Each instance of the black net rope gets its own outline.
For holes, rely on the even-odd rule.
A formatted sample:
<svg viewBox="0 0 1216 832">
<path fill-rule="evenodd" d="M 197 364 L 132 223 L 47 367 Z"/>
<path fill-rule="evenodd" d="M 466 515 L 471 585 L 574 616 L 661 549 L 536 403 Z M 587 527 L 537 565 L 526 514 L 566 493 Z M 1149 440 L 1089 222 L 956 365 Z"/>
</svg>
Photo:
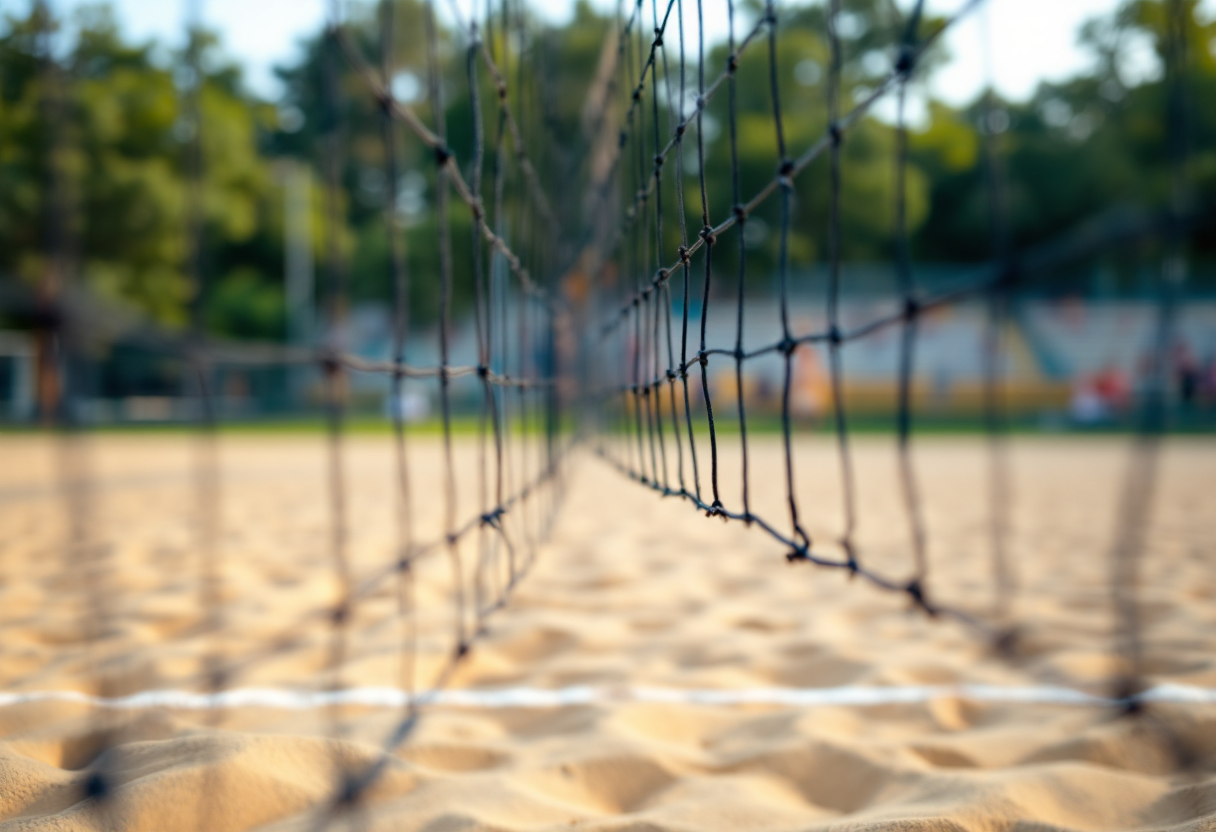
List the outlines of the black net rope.
<svg viewBox="0 0 1216 832">
<path fill-rule="evenodd" d="M 1011 488 L 1005 440 L 1001 334 L 1012 290 L 1088 256 L 1145 239 L 1181 238 L 1192 208 L 1181 196 L 1159 214 L 1114 209 L 1053 240 L 1020 250 L 1013 248 L 992 87 L 984 96 L 980 129 L 993 244 L 991 260 L 953 288 L 928 293 L 917 286 L 907 232 L 907 88 L 925 54 L 947 30 L 984 5 L 970 1 L 925 33 L 922 1 L 911 4 L 890 72 L 847 111 L 841 106 L 842 64 L 839 0 L 825 2 L 829 61 L 826 86 L 828 130 L 796 156 L 788 144 L 783 124 L 778 65 L 779 13 L 771 0 L 741 39 L 736 40 L 735 4 L 728 1 L 728 54 L 718 74 L 707 84 L 702 2 L 697 1 L 698 32 L 695 56 L 685 47 L 683 0 L 650 0 L 655 36 L 646 44 L 638 25 L 648 0 L 638 0 L 620 33 L 624 88 L 629 91 L 612 178 L 599 186 L 600 203 L 609 207 L 616 192 L 625 207 L 607 228 L 598 227 L 586 237 L 597 242 L 597 278 L 614 258 L 625 264 L 632 288 L 597 331 L 595 347 L 607 357 L 590 395 L 599 417 L 595 451 L 629 477 L 660 494 L 686 500 L 708 515 L 756 526 L 785 546 L 787 559 L 845 571 L 881 589 L 902 593 L 928 615 L 959 620 L 1007 651 L 1017 630 L 1012 617 L 1014 578 L 1007 550 Z M 976 299 L 987 304 L 983 401 L 989 444 L 989 519 L 994 601 L 989 610 L 941 602 L 929 592 L 928 544 L 911 447 L 913 415 L 911 389 L 920 321 L 935 310 Z M 883 573 L 864 562 L 854 542 L 858 518 L 842 358 L 847 347 L 889 328 L 899 328 L 896 424 L 900 487 L 908 525 L 912 559 L 910 578 Z M 887 97 L 896 100 L 893 245 L 901 308 L 847 328 L 841 320 L 842 148 L 852 129 Z M 804 526 L 797 489 L 791 401 L 794 357 L 804 344 L 827 348 L 832 426 L 836 438 L 843 520 L 837 555 L 813 541 Z M 826 328 L 799 332 L 790 317 L 789 243 L 794 181 L 824 155 L 828 165 Z M 780 415 L 784 462 L 785 521 L 752 505 L 744 380 L 748 362 L 768 355 L 783 361 Z M 748 198 L 739 191 L 736 82 L 742 52 L 766 39 L 776 174 Z M 753 350 L 744 350 L 746 248 L 743 231 L 751 214 L 775 196 L 779 202 L 778 291 L 780 338 Z M 1158 438 L 1164 427 L 1165 356 L 1172 341 L 1172 297 L 1180 285 L 1182 254 L 1169 258 L 1155 345 L 1155 394 L 1149 397 L 1125 503 L 1140 506 L 1130 521 L 1145 527 Z M 741 505 L 728 507 L 722 498 L 718 429 L 709 375 L 710 361 L 733 362 L 742 467 Z M 708 101 L 727 87 L 733 209 L 715 222 L 709 215 L 702 122 Z M 731 231 L 737 239 L 739 278 L 733 346 L 711 346 L 707 339 L 714 254 Z M 677 62 L 680 88 L 679 109 L 667 112 L 667 141 L 660 135 L 659 68 L 665 64 L 673 6 L 679 27 Z M 663 164 L 674 153 L 681 243 L 670 260 L 661 252 Z M 690 241 L 681 180 L 685 143 L 694 132 L 701 226 Z M 1173 91 L 1182 87 L 1180 23 L 1175 23 L 1167 63 Z M 1185 134 L 1183 93 L 1173 92 L 1167 124 L 1172 136 Z M 1137 556 L 1125 553 L 1113 559 L 1126 563 L 1115 582 L 1128 593 Z M 670 283 L 680 280 L 679 331 L 672 342 Z M 686 64 L 696 66 L 695 100 L 684 113 Z M 1124 528 L 1118 550 L 1139 553 L 1144 542 Z M 1134 594 L 1121 603 L 1121 619 L 1134 634 Z M 1186 187 L 1185 151 L 1174 149 L 1175 178 Z M 653 99 L 653 136 L 641 124 L 647 96 Z M 669 463 L 664 430 L 677 437 L 675 466 Z M 648 255 L 646 225 L 652 224 L 657 251 Z M 690 373 L 696 373 L 701 401 L 690 395 Z M 690 320 L 690 311 L 699 295 L 700 321 Z M 620 172 L 627 158 L 634 160 L 630 179 Z M 693 419 L 703 422 L 706 437 L 698 440 Z M 1172 17 L 1182 17 L 1181 4 L 1172 4 Z M 671 406 L 659 405 L 665 389 Z"/>
<path fill-rule="evenodd" d="M 401 719 L 385 737 L 380 761 L 362 769 L 350 769 L 334 756 L 341 778 L 323 823 L 355 804 L 380 775 L 394 750 L 410 736 L 428 699 L 447 684 L 494 612 L 502 608 L 531 569 L 559 506 L 564 463 L 572 438 L 562 430 L 561 365 L 555 350 L 559 330 L 569 326 L 567 303 L 554 289 L 554 264 L 543 237 L 561 227 L 525 143 L 526 124 L 516 112 L 505 76 L 475 22 L 463 27 L 475 152 L 465 171 L 446 143 L 438 28 L 431 5 L 427 5 L 428 99 L 436 124 L 430 126 L 392 95 L 394 7 L 380 2 L 380 67 L 373 68 L 346 31 L 338 3 L 331 4 L 324 42 L 322 169 L 324 183 L 325 337 L 318 347 L 225 342 L 203 333 L 202 309 L 207 289 L 202 187 L 204 179 L 197 6 L 191 7 L 189 56 L 196 73 L 183 93 L 192 136 L 185 146 L 189 191 L 189 269 L 195 288 L 191 328 L 185 332 L 163 329 L 116 312 L 82 308 L 89 298 L 57 272 L 32 300 L 18 289 L 3 299 L 14 308 L 34 307 L 42 335 L 54 342 L 57 361 L 39 369 L 39 383 L 60 388 L 53 420 L 64 430 L 60 448 L 62 493 L 71 525 L 67 558 L 80 578 L 85 629 L 99 639 L 108 619 L 105 548 L 90 540 L 95 501 L 87 437 L 76 415 L 76 369 L 84 337 L 113 334 L 184 362 L 199 409 L 199 442 L 194 464 L 199 593 L 203 629 L 216 638 L 223 625 L 219 505 L 222 485 L 216 455 L 216 410 L 212 374 L 217 367 L 313 367 L 325 378 L 330 563 L 339 595 L 334 605 L 313 610 L 252 651 L 228 656 L 209 647 L 198 683 L 216 697 L 245 673 L 306 641 L 310 625 L 329 623 L 328 690 L 340 693 L 352 651 L 350 625 L 359 604 L 395 581 L 401 627 L 401 687 L 408 693 Z M 392 314 L 391 359 L 369 360 L 348 351 L 346 341 L 349 270 L 344 244 L 344 199 L 341 172 L 345 153 L 341 75 L 353 68 L 379 107 L 386 188 L 383 211 L 388 240 Z M 398 539 L 395 552 L 382 569 L 360 577 L 351 562 L 346 427 L 349 376 L 354 373 L 383 375 L 390 380 Z M 409 258 L 395 212 L 402 128 L 431 151 L 437 184 L 439 275 L 438 364 L 413 366 L 404 360 L 411 314 Z M 440 387 L 442 535 L 428 540 L 417 539 L 407 426 L 398 402 L 406 379 L 436 381 Z M 443 665 L 424 679 L 416 668 L 419 642 L 413 572 L 423 560 L 443 556 L 451 563 L 453 645 Z M 451 363 L 453 268 L 451 196 L 473 219 L 472 261 L 477 364 Z M 459 516 L 450 382 L 475 376 L 480 382 L 476 515 Z M 500 20 L 500 47 L 533 50 L 524 11 L 503 0 L 498 9 L 485 11 Z M 101 720 L 99 765 L 86 790 L 104 806 L 115 796 L 103 751 L 122 742 L 121 730 Z M 485 75 L 493 85 L 499 102 L 491 146 L 487 141 L 479 85 Z M 52 203 L 46 250 L 66 261 L 62 206 Z M 57 81 L 51 9 L 43 3 L 45 73 Z M 331 697 L 330 732 L 337 739 L 346 735 L 342 707 Z M 99 696 L 114 695 L 109 675 L 95 667 Z M 476 536 L 477 559 L 471 563 L 461 544 Z M 484 196 L 487 155 L 492 166 L 489 207 Z M 522 195 L 508 212 L 503 198 L 508 189 Z"/>
<path fill-rule="evenodd" d="M 565 302 L 546 287 L 546 264 L 533 244 L 528 257 L 517 254 L 504 238 L 503 192 L 512 160 L 525 182 L 524 216 L 516 218 L 515 226 L 534 230 L 556 222 L 510 103 L 507 82 L 475 22 L 459 25 L 467 37 L 466 64 L 475 145 L 468 179 L 447 144 L 444 95 L 434 3 L 426 4 L 428 99 L 436 124 L 430 129 L 408 108 L 395 100 L 392 92 L 393 4 L 387 0 L 380 5 L 381 63 L 379 77 L 347 35 L 335 4 L 327 36 L 333 52 L 341 54 L 365 81 L 366 91 L 380 103 L 387 181 L 396 182 L 396 131 L 401 123 L 431 150 L 436 164 L 440 298 L 437 367 L 422 372 L 404 365 L 409 292 L 401 234 L 395 229 L 395 185 L 386 189 L 384 213 L 394 248 L 390 257 L 394 290 L 394 357 L 391 368 L 331 358 L 326 366 L 332 379 L 348 368 L 391 373 L 396 391 L 405 377 L 429 373 L 438 377 L 442 428 L 443 539 L 418 547 L 411 539 L 409 474 L 403 416 L 395 406 L 393 420 L 402 537 L 399 558 L 385 573 L 398 575 L 401 612 L 405 618 L 402 681 L 409 694 L 402 718 L 384 739 L 378 761 L 362 769 L 344 768 L 329 811 L 319 814 L 319 826 L 356 806 L 385 770 L 395 749 L 410 737 L 429 696 L 446 686 L 484 628 L 486 618 L 506 604 L 514 587 L 533 566 L 538 540 L 546 535 L 556 508 L 556 480 L 565 451 L 557 437 L 557 383 L 551 346 Z M 413 618 L 416 601 L 411 576 L 413 564 L 428 553 L 445 551 L 451 570 L 454 633 L 451 653 L 422 693 L 417 688 L 417 633 Z M 481 380 L 479 492 L 480 514 L 462 521 L 457 515 L 451 379 L 473 374 Z M 452 321 L 453 259 L 449 212 L 453 192 L 473 219 L 472 259 L 477 366 L 453 367 L 449 363 Z M 349 579 L 335 538 L 335 565 L 345 596 L 333 614 L 334 649 L 330 657 L 335 689 L 340 689 L 346 631 L 356 597 L 374 589 L 380 577 L 356 589 Z M 515 377 L 494 370 L 508 355 L 507 285 L 496 286 L 501 303 L 493 305 L 486 275 L 495 275 L 502 263 L 510 272 L 523 305 L 516 323 L 518 372 Z M 479 84 L 483 68 L 494 83 L 499 105 L 494 151 L 493 214 L 486 211 L 483 195 L 486 139 Z M 525 441 L 518 450 L 516 473 L 522 482 L 507 496 L 507 441 L 512 434 L 540 429 L 547 438 L 532 461 Z M 509 511 L 526 512 L 536 502 L 533 527 L 526 515 L 521 520 L 525 542 L 521 557 L 504 520 Z M 479 536 L 471 599 L 460 541 L 476 530 Z M 335 473 L 335 535 L 339 534 L 342 486 Z M 505 44 L 510 41 L 507 0 L 499 10 Z M 549 350 L 547 366 L 539 366 L 533 357 L 539 342 Z M 331 445 L 340 447 L 340 418 L 331 419 Z M 495 321 L 503 332 L 502 355 L 496 355 Z M 505 551 L 506 580 L 493 561 Z M 331 312 L 332 332 L 340 330 L 340 313 Z M 331 269 L 339 270 L 340 256 L 335 245 Z M 339 185 L 331 181 L 328 190 L 335 199 Z M 329 143 L 329 154 L 340 155 L 335 142 Z"/>
<path fill-rule="evenodd" d="M 52 157 L 46 248 L 51 268 L 33 300 L 5 294 L 3 301 L 32 307 L 53 359 L 38 370 L 62 433 L 60 479 L 70 527 L 67 561 L 80 575 L 87 631 L 100 633 L 109 617 L 104 548 L 91 539 L 94 499 L 87 441 L 72 407 L 84 336 L 99 327 L 184 362 L 201 406 L 195 472 L 199 605 L 210 634 L 224 628 L 214 370 L 222 366 L 313 367 L 326 381 L 329 559 L 339 599 L 286 626 L 258 650 L 231 656 L 209 647 L 198 682 L 216 696 L 246 672 L 300 643 L 309 624 L 328 623 L 328 689 L 341 692 L 352 653 L 350 630 L 358 605 L 391 584 L 396 594 L 405 705 L 372 764 L 354 768 L 334 758 L 340 775 L 317 826 L 349 818 L 415 730 L 429 697 L 449 683 L 496 612 L 531 569 L 559 508 L 566 459 L 574 443 L 585 437 L 603 459 L 657 494 L 684 500 L 712 518 L 746 523 L 777 541 L 790 561 L 842 570 L 879 588 L 901 594 L 930 616 L 959 620 L 1006 650 L 1015 644 L 1014 577 L 1008 550 L 1010 488 L 1001 334 L 1014 289 L 1095 253 L 1147 239 L 1166 240 L 1149 388 L 1132 451 L 1111 558 L 1122 673 L 1113 695 L 1130 710 L 1139 709 L 1144 669 L 1136 586 L 1166 418 L 1167 360 L 1186 274 L 1186 235 L 1196 213 L 1189 192 L 1183 2 L 1171 0 L 1166 62 L 1173 193 L 1164 211 L 1113 210 L 1044 244 L 1014 246 L 993 92 L 985 95 L 981 131 L 991 233 L 991 259 L 954 287 L 930 291 L 918 285 L 908 232 L 908 88 L 926 54 L 947 30 L 983 4 L 967 0 L 947 19 L 926 29 L 923 0 L 909 3 L 889 73 L 849 109 L 842 102 L 841 1 L 826 0 L 828 130 L 803 149 L 792 147 L 784 126 L 778 59 L 782 10 L 769 0 L 741 32 L 742 6 L 727 0 L 727 56 L 723 67 L 709 66 L 703 0 L 639 0 L 618 9 L 607 78 L 580 144 L 557 137 L 546 123 L 544 44 L 515 0 L 486 1 L 481 18 L 456 16 L 473 136 L 471 158 L 459 159 L 448 143 L 440 36 L 433 1 L 424 6 L 429 123 L 393 94 L 395 4 L 380 0 L 378 66 L 364 55 L 332 2 L 324 42 L 325 311 L 327 336 L 315 347 L 225 342 L 204 334 L 201 309 L 207 290 L 202 184 L 205 178 L 196 30 L 191 32 L 195 85 L 186 92 L 194 132 L 186 149 L 191 193 L 190 266 L 196 298 L 189 331 L 171 331 L 82 311 L 68 272 L 55 151 Z M 912 448 L 914 419 L 911 392 L 923 319 L 935 310 L 978 299 L 987 305 L 983 407 L 989 440 L 989 529 L 994 597 L 989 609 L 940 602 L 930 591 L 930 547 Z M 895 423 L 899 489 L 908 528 L 910 569 L 890 575 L 868 564 L 855 539 L 859 516 L 846 404 L 844 355 L 850 346 L 891 328 L 899 333 Z M 343 240 L 344 95 L 363 95 L 378 104 L 392 313 L 391 357 L 381 362 L 357 356 L 345 344 L 350 266 Z M 860 121 L 890 98 L 895 102 L 892 235 L 900 308 L 847 327 L 841 317 L 843 148 Z M 346 472 L 349 379 L 354 374 L 379 374 L 390 383 L 396 536 L 392 555 L 372 574 L 359 575 L 349 558 L 351 507 Z M 827 349 L 842 521 L 842 536 L 827 547 L 808 533 L 798 491 L 792 400 L 795 356 L 808 344 Z M 826 327 L 803 332 L 791 314 L 790 246 L 795 181 L 821 158 L 827 167 Z M 780 360 L 783 501 L 765 506 L 754 499 L 745 380 L 754 361 L 770 356 Z M 418 475 L 400 402 L 406 380 L 432 380 L 439 390 L 441 535 L 421 540 L 416 530 Z M 755 193 L 742 192 L 738 75 L 743 54 L 766 49 L 775 172 Z M 777 201 L 777 335 L 759 347 L 745 350 L 748 255 L 743 231 L 758 208 Z M 419 142 L 434 163 L 437 273 L 415 270 L 396 216 L 402 144 Z M 420 671 L 416 567 L 431 558 L 446 558 L 451 575 L 452 648 L 428 679 Z M 461 516 L 454 454 L 452 381 L 478 379 L 476 512 Z M 711 217 L 705 124 L 708 105 L 726 95 L 731 212 Z M 411 281 L 438 284 L 436 365 L 409 365 Z M 476 364 L 452 364 L 454 264 L 462 256 L 470 265 Z M 716 253 L 732 245 L 738 265 L 731 344 L 710 344 L 709 307 L 729 301 L 714 289 Z M 721 413 L 737 416 L 741 477 L 737 507 L 723 497 Z M 50 123 L 60 118 L 50 10 L 45 12 L 46 109 Z M 575 267 L 585 270 L 597 302 L 580 311 L 561 290 L 561 279 Z M 734 376 L 734 401 L 714 400 L 710 363 L 723 363 Z M 104 766 L 88 782 L 88 795 L 104 800 L 112 792 Z M 453 212 L 468 212 L 472 237 L 453 245 Z M 602 171 L 590 162 L 605 129 L 614 129 Z M 328 719 L 333 737 L 345 735 L 343 709 L 334 703 Z M 575 196 L 583 200 L 583 226 L 566 210 Z M 355 92 L 340 83 L 349 69 L 362 81 Z M 105 673 L 95 667 L 100 695 L 111 691 Z M 557 347 L 563 338 L 579 345 L 572 357 Z M 106 733 L 103 746 L 121 742 L 121 731 Z M 679 244 L 671 251 L 673 203 Z M 486 112 L 483 84 L 497 103 Z M 620 272 L 614 288 L 605 277 L 610 267 Z M 695 171 L 695 199 L 685 188 Z"/>
</svg>

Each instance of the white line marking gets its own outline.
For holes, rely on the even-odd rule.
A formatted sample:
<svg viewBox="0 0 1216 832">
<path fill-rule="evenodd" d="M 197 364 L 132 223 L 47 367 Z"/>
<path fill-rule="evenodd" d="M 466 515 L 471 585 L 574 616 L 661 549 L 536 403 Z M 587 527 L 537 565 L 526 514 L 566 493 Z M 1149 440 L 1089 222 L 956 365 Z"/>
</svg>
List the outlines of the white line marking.
<svg viewBox="0 0 1216 832">
<path fill-rule="evenodd" d="M 419 704 L 484 709 L 509 708 L 544 708 L 571 705 L 630 702 L 712 705 L 770 704 L 804 707 L 831 706 L 871 706 L 928 702 L 936 699 L 957 698 L 979 702 L 1103 706 L 1115 706 L 1116 700 L 1060 686 L 1008 686 L 963 684 L 928 686 L 846 686 L 826 688 L 687 689 L 623 686 L 574 686 L 556 689 L 520 688 L 429 691 L 418 695 Z M 359 687 L 333 692 L 267 688 L 239 688 L 216 693 L 197 693 L 181 690 L 152 690 L 109 699 L 75 691 L 40 691 L 0 693 L 0 707 L 43 702 L 71 703 L 120 710 L 155 708 L 198 710 L 241 708 L 265 708 L 283 710 L 305 710 L 340 704 L 369 707 L 402 708 L 409 703 L 409 693 L 394 687 Z M 1144 691 L 1140 701 L 1194 704 L 1216 704 L 1216 689 L 1165 683 Z"/>
</svg>

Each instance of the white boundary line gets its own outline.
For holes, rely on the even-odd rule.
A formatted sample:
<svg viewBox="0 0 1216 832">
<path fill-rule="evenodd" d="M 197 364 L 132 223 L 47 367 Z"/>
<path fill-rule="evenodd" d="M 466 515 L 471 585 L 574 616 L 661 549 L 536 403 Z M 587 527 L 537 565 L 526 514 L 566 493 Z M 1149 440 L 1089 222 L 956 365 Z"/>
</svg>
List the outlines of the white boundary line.
<svg viewBox="0 0 1216 832">
<path fill-rule="evenodd" d="M 417 695 L 419 704 L 482 709 L 515 708 L 546 708 L 573 705 L 631 702 L 725 706 L 751 704 L 768 704 L 803 707 L 860 706 L 919 703 L 954 698 L 977 702 L 1101 706 L 1115 706 L 1119 701 L 1060 686 L 1007 686 L 972 684 L 924 686 L 848 686 L 821 688 L 690 689 L 624 686 L 573 686 L 555 689 L 525 687 L 431 691 Z M 117 710 L 164 708 L 184 710 L 212 710 L 238 708 L 266 708 L 280 710 L 307 710 L 339 704 L 369 707 L 404 708 L 409 702 L 409 693 L 394 687 L 357 687 L 334 692 L 267 688 L 239 688 L 216 693 L 197 693 L 181 690 L 152 690 L 109 699 L 75 691 L 0 692 L 0 707 L 47 702 L 77 704 Z M 1216 689 L 1169 683 L 1149 688 L 1139 697 L 1140 701 L 1193 704 L 1216 704 Z"/>
</svg>

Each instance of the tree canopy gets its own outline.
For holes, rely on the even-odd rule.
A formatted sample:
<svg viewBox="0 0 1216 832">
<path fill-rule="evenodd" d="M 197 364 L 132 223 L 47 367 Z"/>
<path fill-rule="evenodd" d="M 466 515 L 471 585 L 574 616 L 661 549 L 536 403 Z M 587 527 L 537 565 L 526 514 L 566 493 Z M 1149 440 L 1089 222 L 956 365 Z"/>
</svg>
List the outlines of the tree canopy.
<svg viewBox="0 0 1216 832">
<path fill-rule="evenodd" d="M 8 13 L 0 35 L 0 276 L 36 283 L 46 267 L 48 224 L 60 222 L 72 273 L 96 292 L 170 325 L 183 325 L 198 291 L 207 327 L 226 336 L 284 337 L 283 162 L 288 159 L 319 173 L 329 117 L 321 94 L 327 41 L 322 31 L 308 40 L 298 61 L 279 68 L 282 100 L 264 102 L 246 88 L 239 67 L 225 62 L 215 35 L 195 32 L 201 56 L 200 125 L 193 125 L 184 102 L 194 80 L 186 53 L 128 39 L 104 4 L 78 11 L 71 43 L 62 43 L 49 70 L 39 38 L 52 26 L 36 7 L 25 17 Z M 975 262 L 993 254 L 980 131 L 992 129 L 1007 182 L 1013 239 L 1021 247 L 1052 238 L 1114 204 L 1161 207 L 1171 196 L 1164 73 L 1134 73 L 1125 61 L 1130 41 L 1147 42 L 1161 61 L 1165 48 L 1165 0 L 1132 0 L 1084 27 L 1081 46 L 1092 56 L 1091 68 L 1062 83 L 1043 83 L 1028 101 L 994 101 L 1001 117 L 983 128 L 981 101 L 958 109 L 933 100 L 911 134 L 907 208 L 915 258 L 924 262 Z M 557 263 L 554 247 L 576 248 L 590 226 L 616 221 L 651 162 L 621 159 L 622 197 L 605 203 L 586 198 L 595 136 L 587 135 L 588 102 L 617 22 L 580 1 L 570 22 L 554 27 L 532 19 L 484 34 L 506 81 L 528 151 L 561 224 L 529 239 L 530 254 Z M 389 240 L 383 217 L 385 183 L 378 104 L 354 69 L 344 65 L 339 80 L 343 246 L 355 300 L 390 297 Z M 895 128 L 885 119 L 869 116 L 853 127 L 843 153 L 843 257 L 860 262 L 891 259 Z M 822 4 L 782 7 L 776 61 L 788 156 L 795 156 L 826 132 L 829 55 Z M 724 90 L 709 102 L 698 138 L 691 127 L 681 155 L 663 170 L 664 251 L 673 255 L 680 243 L 676 196 L 682 197 L 693 236 L 700 229 L 701 205 L 697 141 L 702 141 L 708 214 L 716 222 L 729 215 L 735 202 L 727 96 Z M 434 160 L 429 150 L 401 131 L 394 233 L 402 233 L 412 274 L 411 309 L 419 321 L 434 319 L 438 298 Z M 1216 100 L 1216 22 L 1202 17 L 1196 0 L 1187 0 L 1186 124 L 1193 205 L 1216 205 L 1216 108 L 1203 104 Z M 740 198 L 746 200 L 774 176 L 779 164 L 764 42 L 756 41 L 739 59 L 736 95 Z M 891 70 L 905 23 L 887 1 L 847 0 L 841 96 L 846 111 Z M 429 125 L 436 121 L 427 97 L 424 7 L 418 0 L 396 0 L 393 91 Z M 438 48 L 449 146 L 471 179 L 474 138 L 466 60 L 467 33 L 442 30 Z M 796 178 L 789 250 L 794 267 L 812 266 L 825 258 L 828 171 L 822 158 Z M 680 113 L 693 107 L 698 82 L 697 43 L 685 43 L 684 98 L 680 99 L 679 45 L 672 40 L 652 80 L 660 95 L 641 109 L 629 129 L 655 131 L 656 112 L 664 144 Z M 777 200 L 769 200 L 748 221 L 747 283 L 758 291 L 768 287 L 777 252 Z M 193 286 L 189 261 L 189 149 L 194 130 L 202 128 L 203 287 Z M 374 4 L 356 5 L 347 29 L 370 63 L 378 66 L 380 42 Z M 456 311 L 468 305 L 473 283 L 468 258 L 458 257 L 454 273 Z M 1191 240 L 1194 255 L 1210 263 L 1216 236 L 1210 217 Z M 711 82 L 730 60 L 726 44 L 707 44 L 705 76 Z M 473 224 L 468 210 L 451 211 L 451 234 L 457 247 L 470 242 Z M 496 130 L 496 89 L 483 77 L 480 91 L 487 132 Z M 734 285 L 735 246 L 720 250 L 719 292 Z M 920 64 L 916 83 L 923 85 L 947 57 L 938 48 Z M 740 7 L 736 30 L 742 36 L 763 11 L 755 4 Z M 619 89 L 604 119 L 620 128 L 627 101 Z M 506 190 L 507 215 L 528 190 L 516 181 Z M 320 188 L 314 188 L 314 227 L 322 224 Z M 920 22 L 922 37 L 942 22 L 928 17 Z M 313 236 L 321 258 L 322 233 Z"/>
</svg>

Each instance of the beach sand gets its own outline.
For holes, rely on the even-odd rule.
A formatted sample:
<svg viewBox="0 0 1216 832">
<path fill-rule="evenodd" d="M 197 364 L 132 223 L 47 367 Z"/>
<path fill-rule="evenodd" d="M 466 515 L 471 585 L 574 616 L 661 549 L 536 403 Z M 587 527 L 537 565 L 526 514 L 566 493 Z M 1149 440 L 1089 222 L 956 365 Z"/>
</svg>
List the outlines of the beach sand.
<svg viewBox="0 0 1216 832">
<path fill-rule="evenodd" d="M 548 542 L 535 547 L 536 565 L 491 618 L 447 686 L 458 691 L 545 689 L 584 700 L 538 706 L 433 705 L 361 801 L 334 816 L 334 828 L 378 830 L 799 830 L 803 829 L 1008 830 L 1206 829 L 1216 827 L 1216 705 L 1156 703 L 1134 719 L 1100 703 L 1009 701 L 1017 691 L 1062 688 L 1105 696 L 1115 671 L 1110 559 L 1129 441 L 1115 438 L 1014 438 L 1008 448 L 1012 480 L 1008 545 L 1018 588 L 1007 600 L 1019 633 L 1016 656 L 1004 658 L 966 626 L 911 611 L 906 595 L 879 591 L 839 571 L 786 562 L 784 548 L 757 529 L 706 517 L 687 503 L 648 491 L 581 449 L 557 484 L 563 502 Z M 220 501 L 212 555 L 200 536 L 196 438 L 177 435 L 87 436 L 70 456 L 49 437 L 9 435 L 0 443 L 0 693 L 30 695 L 0 707 L 0 830 L 289 830 L 322 828 L 342 774 L 365 771 L 404 715 L 401 706 L 272 707 L 268 701 L 210 709 L 158 706 L 118 709 L 47 698 L 46 692 L 74 691 L 113 699 L 146 691 L 262 690 L 292 692 L 431 684 L 454 644 L 452 558 L 442 545 L 415 568 L 410 592 L 393 569 L 399 538 L 392 446 L 388 437 L 349 438 L 344 455 L 346 556 L 359 597 L 337 638 L 331 611 L 342 585 L 334 565 L 325 443 L 321 436 L 224 436 L 219 439 Z M 1215 443 L 1180 439 L 1167 442 L 1140 576 L 1146 681 L 1216 689 Z M 979 438 L 925 438 L 914 445 L 926 516 L 930 598 L 986 616 L 994 609 L 985 442 Z M 913 563 L 891 436 L 855 439 L 858 556 L 896 580 L 909 578 Z M 508 555 L 525 564 L 550 496 L 542 493 L 505 516 L 511 554 L 492 529 L 467 534 L 458 547 L 467 611 L 502 588 Z M 832 442 L 801 438 L 796 449 L 798 493 L 806 528 L 829 555 L 843 528 L 840 471 Z M 441 540 L 445 519 L 442 447 L 429 438 L 409 447 L 415 542 Z M 747 695 L 821 688 L 907 691 L 910 701 L 873 704 L 695 703 L 698 690 Z M 776 437 L 759 437 L 749 458 L 752 508 L 785 530 L 783 454 Z M 478 444 L 463 438 L 456 444 L 458 518 L 476 516 L 480 502 Z M 738 438 L 722 436 L 719 485 L 728 507 L 741 501 Z M 536 450 L 510 458 L 507 488 L 539 470 Z M 698 472 L 704 494 L 712 490 L 703 440 Z M 64 494 L 64 470 L 83 484 Z"/>
</svg>

